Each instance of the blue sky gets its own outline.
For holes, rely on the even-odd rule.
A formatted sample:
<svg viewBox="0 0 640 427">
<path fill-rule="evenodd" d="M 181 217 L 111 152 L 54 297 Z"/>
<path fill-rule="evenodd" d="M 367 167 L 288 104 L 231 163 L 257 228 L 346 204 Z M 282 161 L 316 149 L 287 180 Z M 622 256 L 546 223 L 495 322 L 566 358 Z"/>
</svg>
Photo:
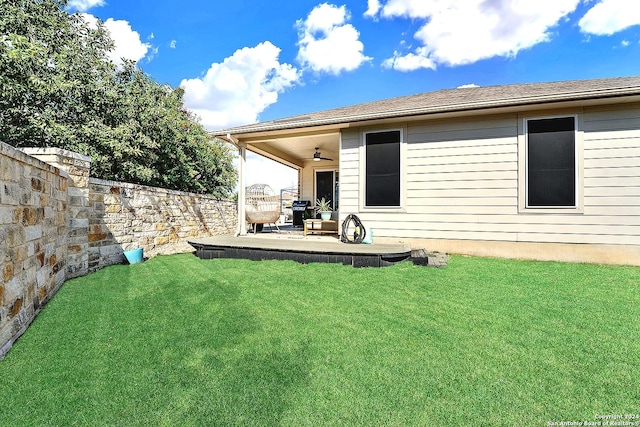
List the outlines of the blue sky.
<svg viewBox="0 0 640 427">
<path fill-rule="evenodd" d="M 240 0 L 230 1 L 184 0 L 177 2 L 162 2 L 143 0 L 69 0 L 70 11 L 84 13 L 88 21 L 97 18 L 105 23 L 116 43 L 113 59 L 124 57 L 137 61 L 137 65 L 160 82 L 185 88 L 185 105 L 200 116 L 204 125 L 211 130 L 285 117 L 381 99 L 466 85 L 491 85 L 640 75 L 640 0 L 354 0 L 334 2 L 275 0 Z M 252 156 L 253 166 L 247 181 L 269 180 L 274 189 L 290 185 L 295 178 L 290 170 L 274 167 Z"/>
</svg>

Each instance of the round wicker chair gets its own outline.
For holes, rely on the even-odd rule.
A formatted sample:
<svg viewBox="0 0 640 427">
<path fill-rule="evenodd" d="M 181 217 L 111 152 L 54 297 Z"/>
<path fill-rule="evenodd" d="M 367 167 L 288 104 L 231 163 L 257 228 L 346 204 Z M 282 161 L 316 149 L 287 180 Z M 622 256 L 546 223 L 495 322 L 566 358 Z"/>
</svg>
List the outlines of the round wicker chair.
<svg viewBox="0 0 640 427">
<path fill-rule="evenodd" d="M 253 184 L 245 189 L 245 211 L 246 221 L 252 225 L 254 232 L 261 231 L 264 224 L 274 224 L 277 230 L 280 231 L 277 224 L 280 214 L 280 200 L 269 185 L 265 184 Z"/>
</svg>

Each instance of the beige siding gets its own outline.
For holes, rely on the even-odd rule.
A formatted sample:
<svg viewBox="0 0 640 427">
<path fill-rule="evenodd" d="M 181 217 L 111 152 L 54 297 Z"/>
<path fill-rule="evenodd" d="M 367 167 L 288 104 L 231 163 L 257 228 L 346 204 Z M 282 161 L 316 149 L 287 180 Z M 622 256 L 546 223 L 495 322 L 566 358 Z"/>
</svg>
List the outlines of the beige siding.
<svg viewBox="0 0 640 427">
<path fill-rule="evenodd" d="M 584 161 L 585 165 L 584 176 L 585 215 L 592 219 L 593 224 L 598 224 L 599 238 L 610 244 L 621 244 L 638 245 L 640 238 L 639 220 L 640 216 L 640 105 L 630 105 L 595 109 L 585 112 L 584 125 Z"/>
<path fill-rule="evenodd" d="M 360 180 L 359 163 L 360 131 L 356 129 L 343 132 L 341 137 L 340 164 L 340 221 L 344 220 L 346 215 L 359 212 L 359 190 Z"/>
<path fill-rule="evenodd" d="M 352 212 L 358 214 L 365 224 L 374 230 L 374 236 L 393 238 L 577 244 L 612 245 L 640 245 L 640 105 L 601 107 L 565 112 L 580 115 L 583 152 L 583 185 L 578 185 L 585 205 L 573 213 L 518 211 L 519 192 L 518 177 L 520 168 L 518 152 L 518 122 L 528 114 L 515 114 L 478 118 L 431 121 L 406 124 L 404 135 L 406 154 L 404 161 L 404 185 L 406 189 L 406 199 L 401 212 L 379 209 L 363 209 L 360 195 L 362 132 L 372 130 L 365 128 L 344 131 L 342 135 L 341 164 L 341 218 Z M 534 117 L 544 116 L 537 110 Z"/>
</svg>

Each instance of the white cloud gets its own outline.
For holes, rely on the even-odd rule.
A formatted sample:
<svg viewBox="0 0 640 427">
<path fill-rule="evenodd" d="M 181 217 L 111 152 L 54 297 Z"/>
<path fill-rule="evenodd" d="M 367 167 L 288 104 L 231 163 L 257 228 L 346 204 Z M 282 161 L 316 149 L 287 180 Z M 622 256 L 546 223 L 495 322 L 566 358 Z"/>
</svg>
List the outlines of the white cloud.
<svg viewBox="0 0 640 427">
<path fill-rule="evenodd" d="M 429 56 L 424 48 L 418 48 L 415 53 L 410 53 L 403 55 L 399 52 L 394 52 L 394 56 L 383 61 L 382 66 L 386 68 L 391 68 L 396 70 L 405 72 L 412 71 L 422 68 L 424 68 L 436 70 L 436 64 Z"/>
<path fill-rule="evenodd" d="M 114 42 L 115 46 L 113 50 L 107 56 L 117 65 L 122 64 L 122 58 L 136 62 L 145 57 L 152 46 L 148 43 L 142 43 L 139 33 L 133 30 L 128 22 L 123 20 L 116 20 L 109 18 L 103 23 L 105 27 L 109 32 L 111 37 Z M 90 26 L 97 27 L 98 19 L 93 15 L 82 13 L 81 15 Z M 151 53 L 153 54 L 157 53 L 157 49 Z"/>
<path fill-rule="evenodd" d="M 458 86 L 457 89 L 475 88 L 479 87 L 481 87 L 476 84 L 472 83 L 470 84 L 466 84 Z"/>
<path fill-rule="evenodd" d="M 187 108 L 200 116 L 203 125 L 210 129 L 218 129 L 257 122 L 260 113 L 277 101 L 278 95 L 298 82 L 301 76 L 300 71 L 291 65 L 279 62 L 280 49 L 267 41 L 251 48 L 247 47 L 240 49 L 221 63 L 213 63 L 203 77 L 183 80 L 180 85 L 185 90 L 184 101 Z"/>
<path fill-rule="evenodd" d="M 404 54 L 396 52 L 393 57 L 386 60 L 383 65 L 403 71 L 408 71 L 423 68 L 434 68 L 439 64 L 453 66 L 467 64 L 496 56 L 513 57 L 520 51 L 550 39 L 550 31 L 564 17 L 575 10 L 580 0 L 540 0 L 536 2 L 524 0 L 468 0 L 464 2 L 457 0 L 388 0 L 381 5 L 379 13 L 384 18 L 407 18 L 419 21 L 424 19 L 424 23 L 414 36 L 422 45 L 412 52 Z"/>
<path fill-rule="evenodd" d="M 352 71 L 371 59 L 363 54 L 364 46 L 359 39 L 360 34 L 353 25 L 347 23 L 351 16 L 344 5 L 340 7 L 324 3 L 312 9 L 306 20 L 297 20 L 296 25 L 299 32 L 299 49 L 297 60 L 305 67 L 317 72 L 324 72 L 337 75 L 344 71 Z"/>
<path fill-rule="evenodd" d="M 582 32 L 598 35 L 611 35 L 632 26 L 640 24 L 640 3 L 636 0 L 602 0 L 590 9 L 579 21 L 579 25 Z"/>
<path fill-rule="evenodd" d="M 70 9 L 76 10 L 80 12 L 84 12 L 94 7 L 104 6 L 105 0 L 69 0 L 67 4 L 67 8 Z"/>
<path fill-rule="evenodd" d="M 151 44 L 142 42 L 139 33 L 133 30 L 128 22 L 123 20 L 116 20 L 109 18 L 104 23 L 105 27 L 109 30 L 111 36 L 115 43 L 115 48 L 110 55 L 111 59 L 117 64 L 121 63 L 121 58 L 132 60 L 136 62 L 145 57 L 148 51 L 151 47 Z"/>
<path fill-rule="evenodd" d="M 157 47 L 152 47 L 146 56 L 146 63 L 148 63 L 152 61 L 157 55 L 159 52 L 159 47 L 155 46 Z"/>
<path fill-rule="evenodd" d="M 363 14 L 366 16 L 371 17 L 375 17 L 378 13 L 380 9 L 380 5 L 379 0 L 368 0 L 368 6 L 367 11 Z"/>
<path fill-rule="evenodd" d="M 392 17 L 422 18 L 426 18 L 434 14 L 434 8 L 436 11 L 439 7 L 437 0 L 388 0 L 382 9 L 382 15 L 387 18 Z M 444 3 L 454 3 L 454 1 L 448 2 Z"/>
<path fill-rule="evenodd" d="M 175 49 L 177 44 L 177 41 L 175 40 L 171 40 L 169 47 L 172 49 Z"/>
</svg>

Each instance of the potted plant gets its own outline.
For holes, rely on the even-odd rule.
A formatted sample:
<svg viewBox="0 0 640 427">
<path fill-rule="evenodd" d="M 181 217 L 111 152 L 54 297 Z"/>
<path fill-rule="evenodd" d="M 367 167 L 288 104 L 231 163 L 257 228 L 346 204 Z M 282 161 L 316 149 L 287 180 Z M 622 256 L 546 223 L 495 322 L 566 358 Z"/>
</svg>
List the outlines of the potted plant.
<svg viewBox="0 0 640 427">
<path fill-rule="evenodd" d="M 320 213 L 322 221 L 323 220 L 330 220 L 331 218 L 332 210 L 331 201 L 326 201 L 324 197 L 322 199 L 318 200 L 316 200 L 316 211 Z"/>
</svg>

